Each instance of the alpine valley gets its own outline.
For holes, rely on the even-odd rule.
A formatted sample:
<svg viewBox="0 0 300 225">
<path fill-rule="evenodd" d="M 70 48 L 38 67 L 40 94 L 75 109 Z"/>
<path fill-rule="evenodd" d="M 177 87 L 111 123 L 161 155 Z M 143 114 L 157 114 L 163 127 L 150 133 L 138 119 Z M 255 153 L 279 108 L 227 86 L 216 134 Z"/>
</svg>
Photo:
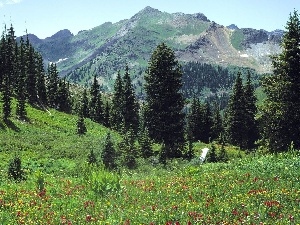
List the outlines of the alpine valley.
<svg viewBox="0 0 300 225">
<path fill-rule="evenodd" d="M 117 72 L 124 70 L 126 64 L 128 64 L 135 88 L 143 84 L 143 75 L 152 52 L 158 44 L 164 42 L 174 50 L 179 61 L 183 63 L 192 62 L 198 62 L 226 67 L 231 66 L 250 68 L 261 74 L 271 72 L 271 61 L 269 56 L 281 52 L 280 42 L 284 31 L 276 30 L 271 32 L 247 28 L 239 28 L 235 25 L 224 26 L 211 21 L 202 13 L 191 14 L 162 12 L 148 6 L 130 18 L 114 23 L 108 22 L 88 30 L 83 30 L 74 35 L 67 29 L 58 32 L 52 36 L 41 40 L 33 34 L 28 35 L 30 41 L 33 45 L 42 55 L 46 62 L 56 62 L 60 75 L 75 83 L 89 85 L 92 81 L 92 77 L 96 74 L 103 90 L 111 91 Z"/>
</svg>

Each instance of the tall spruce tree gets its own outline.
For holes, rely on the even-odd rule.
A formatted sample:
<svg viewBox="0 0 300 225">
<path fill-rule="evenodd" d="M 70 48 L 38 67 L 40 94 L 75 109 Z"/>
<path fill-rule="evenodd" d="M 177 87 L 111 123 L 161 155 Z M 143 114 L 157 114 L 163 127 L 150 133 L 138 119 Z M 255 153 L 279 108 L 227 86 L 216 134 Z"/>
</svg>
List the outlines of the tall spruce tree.
<svg viewBox="0 0 300 225">
<path fill-rule="evenodd" d="M 36 77 L 37 99 L 39 104 L 47 105 L 47 93 L 45 80 L 45 73 L 43 59 L 41 55 L 37 53 L 36 55 L 37 61 L 37 79 Z"/>
<path fill-rule="evenodd" d="M 110 115 L 110 119 L 111 127 L 116 130 L 118 131 L 122 131 L 124 124 L 123 108 L 124 102 L 124 95 L 123 82 L 121 76 L 120 71 L 119 71 L 116 78 L 114 86 L 114 92 L 112 100 L 111 110 Z"/>
<path fill-rule="evenodd" d="M 108 132 L 105 139 L 104 148 L 102 151 L 101 158 L 103 163 L 106 169 L 113 170 L 117 168 L 117 153 L 112 141 L 110 132 L 109 134 Z"/>
<path fill-rule="evenodd" d="M 240 147 L 243 148 L 245 147 L 245 110 L 245 102 L 244 89 L 240 72 L 238 72 L 237 75 L 235 83 L 233 87 L 232 95 L 230 97 L 228 105 L 226 111 L 226 136 L 228 140 L 229 143 Z"/>
<path fill-rule="evenodd" d="M 222 117 L 221 115 L 220 108 L 219 103 L 218 105 L 215 101 L 213 112 L 212 115 L 212 119 L 213 121 L 211 139 L 214 140 L 220 140 L 221 138 L 221 136 L 224 130 Z"/>
<path fill-rule="evenodd" d="M 257 97 L 256 99 L 254 88 L 251 81 L 251 75 L 249 71 L 247 75 L 247 80 L 244 88 L 245 108 L 244 121 L 245 119 L 245 148 L 248 149 L 253 149 L 255 146 L 255 142 L 258 140 L 259 136 L 258 124 L 255 118 L 255 117 L 257 113 L 257 106 L 256 108 Z"/>
<path fill-rule="evenodd" d="M 299 68 L 300 62 L 300 26 L 299 15 L 297 11 L 292 12 L 290 15 L 286 27 L 286 31 L 283 36 L 281 45 L 282 49 L 282 52 L 272 58 L 272 63 L 274 70 L 272 76 L 265 77 L 262 84 L 267 97 L 261 109 L 262 113 L 260 120 L 262 127 L 262 140 L 265 146 L 272 152 L 287 151 L 289 146 L 293 143 L 295 149 L 300 149 L 300 97 L 300 72 Z"/>
<path fill-rule="evenodd" d="M 123 79 L 123 109 L 124 127 L 126 131 L 132 130 L 134 134 L 136 134 L 138 130 L 139 124 L 139 111 L 138 113 L 139 108 L 138 103 L 136 99 L 134 90 L 130 76 L 129 71 L 128 65 L 126 65 L 125 72 Z"/>
<path fill-rule="evenodd" d="M 49 106 L 53 108 L 55 108 L 57 105 L 58 96 L 57 98 L 59 80 L 57 68 L 55 63 L 52 63 L 48 65 L 47 76 L 47 97 L 48 97 L 47 101 Z"/>
<path fill-rule="evenodd" d="M 36 80 L 37 76 L 36 63 L 36 57 L 35 59 L 36 54 L 32 45 L 31 45 L 27 36 L 26 44 L 27 54 L 27 71 L 25 81 L 27 97 L 29 103 L 31 104 L 35 104 L 37 101 L 37 97 Z"/>
<path fill-rule="evenodd" d="M 97 101 L 99 101 L 100 85 L 98 84 L 97 77 L 95 74 L 94 77 L 92 85 L 90 89 L 90 94 L 91 98 L 89 106 L 90 112 L 90 117 L 93 121 L 98 122 L 99 122 L 99 118 L 95 118 L 100 116 L 98 115 L 99 113 L 96 108 L 97 106 Z"/>
<path fill-rule="evenodd" d="M 190 142 L 192 142 L 199 141 L 201 138 L 199 133 L 199 129 L 201 125 L 202 118 L 201 117 L 201 105 L 199 99 L 198 99 L 194 96 L 192 101 L 189 114 L 187 116 L 187 137 Z"/>
<path fill-rule="evenodd" d="M 12 80 L 15 76 L 15 66 L 16 61 L 15 56 L 15 40 L 14 31 L 12 27 L 9 30 L 8 34 L 6 36 L 6 40 L 4 45 L 3 43 L 4 55 L 4 62 L 3 85 L 3 92 L 2 96 L 3 106 L 3 118 L 5 121 L 8 120 L 11 115 L 11 111 L 12 91 Z"/>
<path fill-rule="evenodd" d="M 174 51 L 163 43 L 155 49 L 151 57 L 145 77 L 146 104 L 145 117 L 146 125 L 149 131 L 150 137 L 156 141 L 164 144 L 165 148 L 162 152 L 162 156 L 168 158 L 180 157 L 182 154 L 182 150 L 184 143 L 184 115 L 183 111 L 184 103 L 183 97 L 180 91 L 182 84 L 182 73 L 180 65 L 176 59 Z"/>
<path fill-rule="evenodd" d="M 23 38 L 21 37 L 20 41 L 19 54 L 18 60 L 19 62 L 19 66 L 17 82 L 17 86 L 16 95 L 17 99 L 16 114 L 19 118 L 19 119 L 23 120 L 26 119 L 27 115 L 27 114 L 25 106 L 26 100 L 25 91 L 25 87 L 24 83 L 25 83 L 26 74 L 25 51 L 26 51 Z"/>
</svg>

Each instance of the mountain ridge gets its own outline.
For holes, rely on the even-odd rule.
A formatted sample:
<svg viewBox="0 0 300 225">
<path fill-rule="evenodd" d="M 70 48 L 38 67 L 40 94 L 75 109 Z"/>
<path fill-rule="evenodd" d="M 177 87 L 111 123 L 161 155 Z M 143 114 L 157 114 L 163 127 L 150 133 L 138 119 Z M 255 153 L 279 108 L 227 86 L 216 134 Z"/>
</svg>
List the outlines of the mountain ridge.
<svg viewBox="0 0 300 225">
<path fill-rule="evenodd" d="M 41 52 L 46 62 L 56 62 L 61 76 L 65 76 L 70 80 L 77 83 L 88 84 L 93 74 L 97 74 L 100 82 L 107 90 L 111 89 L 112 82 L 118 70 L 123 70 L 127 63 L 130 67 L 135 82 L 142 81 L 141 75 L 144 70 L 153 51 L 158 44 L 164 42 L 172 48 L 181 62 L 196 61 L 224 66 L 233 65 L 252 68 L 261 73 L 271 72 L 271 65 L 269 55 L 280 53 L 280 42 L 283 32 L 279 30 L 269 32 L 262 29 L 258 30 L 250 28 L 239 28 L 235 25 L 224 26 L 211 21 L 202 13 L 191 14 L 163 12 L 148 6 L 129 18 L 115 23 L 107 22 L 88 30 L 81 31 L 74 35 L 67 29 L 59 31 L 50 37 L 43 39 L 39 39 L 34 35 L 29 34 L 29 39 L 37 50 Z"/>
</svg>

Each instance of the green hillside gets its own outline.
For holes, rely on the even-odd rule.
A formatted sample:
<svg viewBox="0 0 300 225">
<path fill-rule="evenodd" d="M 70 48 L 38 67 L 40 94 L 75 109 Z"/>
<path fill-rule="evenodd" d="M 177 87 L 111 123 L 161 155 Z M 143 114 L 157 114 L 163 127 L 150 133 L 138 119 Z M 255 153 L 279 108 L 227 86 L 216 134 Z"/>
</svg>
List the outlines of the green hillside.
<svg viewBox="0 0 300 225">
<path fill-rule="evenodd" d="M 7 123 L 0 121 L 0 150 L 1 170 L 7 170 L 8 161 L 16 154 L 22 158 L 23 165 L 30 170 L 34 171 L 38 169 L 48 172 L 58 172 L 66 169 L 70 174 L 75 172 L 80 163 L 85 162 L 91 149 L 99 158 L 104 142 L 104 138 L 109 131 L 113 134 L 113 139 L 119 139 L 118 135 L 101 125 L 93 122 L 86 118 L 85 122 L 88 130 L 87 135 L 79 136 L 76 133 L 76 128 L 77 116 L 63 113 L 52 109 L 44 110 L 28 106 L 27 105 L 28 120 L 26 122 L 13 118 Z"/>
</svg>

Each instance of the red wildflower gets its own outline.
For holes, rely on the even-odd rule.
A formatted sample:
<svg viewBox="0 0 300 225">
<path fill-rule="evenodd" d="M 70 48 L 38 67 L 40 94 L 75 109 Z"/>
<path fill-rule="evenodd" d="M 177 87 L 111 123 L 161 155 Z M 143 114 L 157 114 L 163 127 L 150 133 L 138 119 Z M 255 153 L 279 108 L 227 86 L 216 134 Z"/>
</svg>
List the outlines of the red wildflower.
<svg viewBox="0 0 300 225">
<path fill-rule="evenodd" d="M 86 221 L 89 222 L 91 222 L 92 218 L 92 216 L 91 215 L 87 215 L 86 217 Z"/>
</svg>

